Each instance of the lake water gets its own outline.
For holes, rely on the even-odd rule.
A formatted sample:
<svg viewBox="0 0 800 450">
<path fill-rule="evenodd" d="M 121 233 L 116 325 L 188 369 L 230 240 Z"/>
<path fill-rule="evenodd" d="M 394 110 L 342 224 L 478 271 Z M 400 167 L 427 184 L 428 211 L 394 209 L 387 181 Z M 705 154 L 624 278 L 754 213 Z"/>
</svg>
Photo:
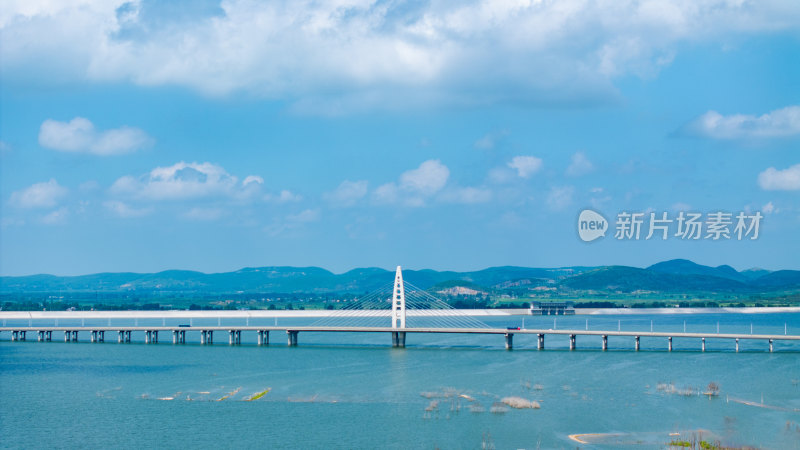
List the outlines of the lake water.
<svg viewBox="0 0 800 450">
<path fill-rule="evenodd" d="M 118 345 L 115 332 L 107 334 L 107 343 L 90 344 L 85 332 L 78 343 L 63 343 L 63 333 L 54 333 L 54 343 L 25 342 L 9 342 L 9 332 L 0 335 L 0 448 L 86 447 L 391 448 L 631 448 L 663 448 L 671 439 L 704 439 L 729 445 L 800 449 L 800 343 L 775 342 L 775 353 L 769 353 L 767 342 L 742 340 L 737 354 L 731 341 L 708 339 L 706 353 L 699 352 L 700 340 L 675 340 L 675 352 L 667 352 L 666 338 L 642 338 L 642 352 L 633 352 L 633 338 L 609 338 L 609 351 L 600 351 L 601 337 L 578 337 L 578 350 L 569 352 L 567 336 L 547 336 L 546 351 L 536 350 L 536 336 L 515 336 L 513 351 L 505 351 L 502 335 L 408 335 L 406 349 L 392 349 L 387 334 L 299 333 L 299 347 L 287 348 L 285 333 L 271 333 L 271 346 L 256 347 L 256 334 L 244 332 L 242 346 L 227 346 L 227 333 L 216 334 L 214 346 L 199 346 L 199 333 L 190 333 L 187 345 L 173 345 L 168 332 L 157 345 L 144 345 L 142 334 L 133 336 L 138 342 Z M 717 331 L 747 333 L 800 334 L 800 313 L 768 314 L 645 315 L 588 317 L 589 329 L 662 331 Z M 526 317 L 526 328 L 585 329 L 587 317 Z M 538 402 L 540 409 L 513 409 L 500 402 L 505 397 L 518 397 Z M 523 316 L 482 318 L 488 324 L 501 327 L 522 325 Z M 702 395 L 712 381 L 721 387 L 717 397 Z M 311 323 L 309 319 L 280 319 L 279 325 Z M 244 400 L 269 388 L 269 392 L 253 402 Z M 264 325 L 274 325 L 273 319 L 261 319 Z M 230 319 L 222 325 L 242 323 Z"/>
</svg>

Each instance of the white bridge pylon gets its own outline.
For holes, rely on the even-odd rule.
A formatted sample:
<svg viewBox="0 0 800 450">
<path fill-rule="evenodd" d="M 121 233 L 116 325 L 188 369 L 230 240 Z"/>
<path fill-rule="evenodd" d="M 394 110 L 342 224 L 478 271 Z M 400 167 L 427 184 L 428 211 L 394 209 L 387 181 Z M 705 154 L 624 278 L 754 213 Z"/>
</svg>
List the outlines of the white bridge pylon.
<svg viewBox="0 0 800 450">
<path fill-rule="evenodd" d="M 459 310 L 425 290 L 413 285 L 404 279 L 401 266 L 397 266 L 393 281 L 352 301 L 343 302 L 344 307 L 332 311 L 312 324 L 312 326 L 329 327 L 370 327 L 386 327 L 398 332 L 410 328 L 491 328 L 475 317 L 480 312 L 473 310 Z"/>
<path fill-rule="evenodd" d="M 392 307 L 392 328 L 406 328 L 406 307 L 404 283 L 403 280 L 401 266 L 397 266 L 393 290 Z"/>
</svg>

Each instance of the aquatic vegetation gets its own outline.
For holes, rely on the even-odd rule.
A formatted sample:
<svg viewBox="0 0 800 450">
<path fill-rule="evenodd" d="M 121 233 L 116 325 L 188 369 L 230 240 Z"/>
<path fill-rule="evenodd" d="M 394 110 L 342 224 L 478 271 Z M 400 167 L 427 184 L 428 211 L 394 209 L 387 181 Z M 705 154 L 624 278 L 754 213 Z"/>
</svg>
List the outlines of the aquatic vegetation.
<svg viewBox="0 0 800 450">
<path fill-rule="evenodd" d="M 253 401 L 257 400 L 261 398 L 269 392 L 270 392 L 271 388 L 268 388 L 260 392 L 256 393 L 245 399 L 243 400 L 246 401 Z"/>
<path fill-rule="evenodd" d="M 237 394 L 241 389 L 241 387 L 237 387 L 235 390 L 230 392 L 217 400 L 218 401 L 223 401 Z"/>
<path fill-rule="evenodd" d="M 505 397 L 500 401 L 504 404 L 516 409 L 538 409 L 541 407 L 538 402 L 519 397 L 515 397 Z"/>
</svg>

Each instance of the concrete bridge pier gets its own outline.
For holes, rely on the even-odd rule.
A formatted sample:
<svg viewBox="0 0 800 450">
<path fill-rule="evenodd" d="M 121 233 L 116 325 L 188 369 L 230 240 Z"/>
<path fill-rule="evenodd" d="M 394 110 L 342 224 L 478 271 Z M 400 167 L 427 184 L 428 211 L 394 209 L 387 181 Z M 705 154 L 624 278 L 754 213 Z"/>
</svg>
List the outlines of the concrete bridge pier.
<svg viewBox="0 0 800 450">
<path fill-rule="evenodd" d="M 239 330 L 229 330 L 229 345 L 240 344 L 241 344 L 241 331 Z"/>
<path fill-rule="evenodd" d="M 152 336 L 152 332 L 149 330 L 148 329 L 145 333 L 145 343 L 148 344 L 151 342 Z"/>
<path fill-rule="evenodd" d="M 404 348 L 405 347 L 406 337 L 406 332 L 392 332 L 392 347 Z"/>
<path fill-rule="evenodd" d="M 125 331 L 120 331 L 122 330 L 118 331 L 118 343 L 122 343 L 124 341 Z"/>
<path fill-rule="evenodd" d="M 213 330 L 202 330 L 201 335 L 201 344 L 207 345 L 213 344 Z"/>
<path fill-rule="evenodd" d="M 99 332 L 99 342 L 104 342 L 104 335 L 105 331 L 101 330 Z"/>
<path fill-rule="evenodd" d="M 269 331 L 267 330 L 259 330 L 258 333 L 258 345 L 268 345 L 269 343 Z"/>
<path fill-rule="evenodd" d="M 90 334 L 90 342 L 94 343 L 96 342 L 98 337 L 98 333 L 96 330 L 92 330 Z"/>
<path fill-rule="evenodd" d="M 571 333 L 569 341 L 569 346 L 570 350 L 575 350 L 576 346 L 576 335 Z"/>
<path fill-rule="evenodd" d="M 44 340 L 45 332 L 43 331 L 38 331 L 37 334 L 37 341 L 40 342 Z"/>
<path fill-rule="evenodd" d="M 514 334 L 512 333 L 505 333 L 505 347 L 508 351 L 513 349 L 513 340 Z"/>
<path fill-rule="evenodd" d="M 288 344 L 290 346 L 297 346 L 297 336 L 299 332 L 297 331 L 291 330 L 287 330 Z"/>
<path fill-rule="evenodd" d="M 640 349 L 640 336 L 635 336 L 635 351 L 639 351 Z"/>
<path fill-rule="evenodd" d="M 773 339 L 769 339 L 769 351 L 772 352 L 773 352 Z M 23 339 L 24 341 L 24 338 Z"/>
<path fill-rule="evenodd" d="M 181 330 L 180 329 L 178 339 L 179 337 L 179 343 L 184 344 L 186 343 L 186 332 L 185 330 Z"/>
<path fill-rule="evenodd" d="M 179 331 L 177 330 L 173 330 L 172 333 L 172 338 L 173 344 L 177 344 L 178 342 L 179 335 Z"/>
<path fill-rule="evenodd" d="M 706 351 L 706 339 L 704 338 L 702 338 L 701 350 L 704 352 Z"/>
<path fill-rule="evenodd" d="M 46 331 L 45 339 L 49 342 L 52 341 L 52 331 Z"/>
<path fill-rule="evenodd" d="M 11 341 L 13 342 L 18 340 L 19 338 L 19 331 L 15 330 L 13 331 L 12 332 Z"/>
<path fill-rule="evenodd" d="M 538 334 L 538 340 L 537 347 L 539 350 L 543 350 L 544 348 L 544 341 L 545 335 L 543 334 Z"/>
<path fill-rule="evenodd" d="M 670 335 L 670 337 L 668 337 L 668 351 L 670 351 L 670 353 L 673 349 L 673 339 Z"/>
<path fill-rule="evenodd" d="M 608 335 L 602 335 L 602 350 L 605 351 L 608 349 Z"/>
<path fill-rule="evenodd" d="M 72 333 L 71 331 L 66 331 L 64 332 L 65 334 L 64 341 L 66 342 L 70 342 Z"/>
<path fill-rule="evenodd" d="M 72 333 L 72 340 L 76 342 L 78 341 L 78 330 L 73 330 Z"/>
<path fill-rule="evenodd" d="M 735 351 L 738 352 L 739 352 L 739 340 L 737 337 L 735 340 Z"/>
</svg>

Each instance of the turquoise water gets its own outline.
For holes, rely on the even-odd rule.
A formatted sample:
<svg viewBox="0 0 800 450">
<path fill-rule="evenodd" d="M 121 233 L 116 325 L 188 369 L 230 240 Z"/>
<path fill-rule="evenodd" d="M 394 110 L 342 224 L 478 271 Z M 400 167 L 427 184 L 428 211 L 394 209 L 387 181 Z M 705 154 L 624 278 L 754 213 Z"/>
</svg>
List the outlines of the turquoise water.
<svg viewBox="0 0 800 450">
<path fill-rule="evenodd" d="M 664 448 L 672 432 L 689 439 L 698 435 L 727 444 L 800 449 L 800 344 L 776 342 L 774 353 L 767 353 L 767 342 L 741 340 L 741 353 L 734 353 L 731 341 L 708 340 L 708 352 L 700 353 L 698 340 L 675 340 L 675 351 L 667 353 L 665 339 L 642 339 L 643 352 L 632 352 L 632 338 L 609 338 L 610 351 L 602 352 L 600 337 L 578 337 L 578 351 L 568 351 L 568 337 L 547 336 L 546 351 L 536 351 L 536 336 L 515 336 L 515 350 L 506 352 L 502 336 L 409 335 L 406 349 L 390 349 L 390 336 L 381 334 L 300 333 L 298 347 L 286 348 L 285 335 L 272 332 L 270 347 L 255 347 L 256 333 L 242 333 L 244 345 L 228 347 L 226 333 L 215 336 L 214 346 L 199 346 L 199 333 L 189 334 L 189 345 L 172 345 L 169 333 L 157 345 L 117 344 L 115 334 L 104 344 L 90 344 L 86 333 L 78 344 L 60 342 L 55 334 L 53 343 L 11 342 L 4 332 L 0 346 L 0 446 L 5 447 L 156 447 L 399 448 L 617 448 L 631 442 L 646 448 Z M 650 330 L 669 331 L 704 331 L 736 332 L 753 333 L 800 334 L 800 314 L 728 314 L 589 317 L 589 329 Z M 515 409 L 496 403 L 509 395 L 539 402 L 541 409 Z M 555 328 L 586 328 L 586 315 L 556 319 Z M 720 384 L 720 396 L 682 395 L 687 387 L 702 392 L 711 381 Z M 525 317 L 525 327 L 553 328 L 553 317 Z M 521 326 L 522 317 L 482 319 L 495 326 Z M 602 434 L 581 438 L 592 443 L 583 445 L 569 438 L 571 434 Z M 269 388 L 269 392 L 257 401 L 242 401 Z"/>
</svg>

